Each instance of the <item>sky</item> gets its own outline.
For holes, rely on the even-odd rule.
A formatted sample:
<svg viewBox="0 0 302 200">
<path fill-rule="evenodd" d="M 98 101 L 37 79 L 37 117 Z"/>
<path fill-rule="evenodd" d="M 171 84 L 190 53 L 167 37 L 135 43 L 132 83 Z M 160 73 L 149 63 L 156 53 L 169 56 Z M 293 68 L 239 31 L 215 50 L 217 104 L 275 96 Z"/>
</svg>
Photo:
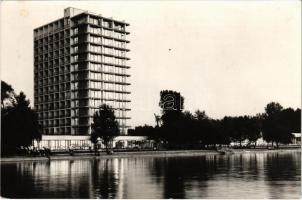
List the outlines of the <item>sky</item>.
<svg viewBox="0 0 302 200">
<path fill-rule="evenodd" d="M 129 47 L 131 50 L 128 55 L 131 59 L 128 63 L 131 67 L 129 71 L 131 85 L 129 89 L 131 93 L 130 114 L 130 125 L 134 126 L 147 124 L 155 125 L 154 113 L 160 114 L 160 109 L 158 105 L 160 91 L 166 89 L 178 91 L 185 98 L 184 103 L 185 110 L 193 112 L 198 109 L 205 110 L 208 116 L 217 119 L 227 116 L 246 115 L 254 115 L 263 111 L 266 104 L 272 101 L 278 102 L 284 107 L 301 108 L 301 2 L 297 1 L 122 1 L 19 1 L 14 2 L 2 1 L 0 9 L 0 47 L 1 79 L 12 85 L 16 92 L 24 91 L 33 104 L 33 29 L 54 20 L 63 17 L 63 8 L 74 7 L 90 11 L 130 23 L 128 30 L 132 33 L 127 37 L 130 41 Z"/>
</svg>

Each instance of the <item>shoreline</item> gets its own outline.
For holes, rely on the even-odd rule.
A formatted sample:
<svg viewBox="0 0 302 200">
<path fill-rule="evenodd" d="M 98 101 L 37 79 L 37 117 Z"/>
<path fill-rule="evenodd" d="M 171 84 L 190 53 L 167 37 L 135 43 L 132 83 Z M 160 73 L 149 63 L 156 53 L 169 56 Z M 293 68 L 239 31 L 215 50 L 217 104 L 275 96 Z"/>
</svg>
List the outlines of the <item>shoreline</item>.
<svg viewBox="0 0 302 200">
<path fill-rule="evenodd" d="M 0 163 L 18 162 L 31 161 L 36 161 L 67 160 L 90 159 L 94 158 L 95 159 L 103 159 L 122 158 L 131 157 L 129 158 L 142 157 L 166 157 L 189 156 L 196 156 L 217 155 L 221 154 L 215 150 L 166 150 L 164 151 L 145 151 L 123 152 L 114 152 L 113 154 L 109 155 L 103 152 L 96 156 L 92 153 L 82 153 L 76 154 L 72 156 L 67 154 L 68 155 L 56 155 L 50 156 L 50 159 L 41 156 L 37 157 L 24 156 L 8 157 L 4 157 L 0 159 Z M 234 152 L 234 154 L 251 153 L 257 153 L 280 152 L 301 151 L 301 147 L 297 148 L 291 148 L 271 149 L 273 150 L 265 149 L 232 149 Z"/>
</svg>

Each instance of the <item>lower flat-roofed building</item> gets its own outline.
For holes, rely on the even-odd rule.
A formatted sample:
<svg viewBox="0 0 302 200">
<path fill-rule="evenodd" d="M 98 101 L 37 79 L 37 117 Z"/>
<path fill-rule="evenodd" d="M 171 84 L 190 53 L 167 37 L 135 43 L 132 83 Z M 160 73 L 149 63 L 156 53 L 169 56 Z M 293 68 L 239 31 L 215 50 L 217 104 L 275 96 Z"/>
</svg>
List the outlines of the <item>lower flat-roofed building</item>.
<svg viewBox="0 0 302 200">
<path fill-rule="evenodd" d="M 86 150 L 93 149 L 93 145 L 90 141 L 90 137 L 89 135 L 85 136 L 76 136 L 62 135 L 58 136 L 48 135 L 43 135 L 41 141 L 34 141 L 34 147 L 39 148 L 44 148 L 42 147 L 48 148 L 55 151 L 56 150 L 60 151 L 61 150 L 65 151 L 66 150 L 73 149 Z M 141 149 L 148 148 L 153 148 L 153 141 L 149 140 L 146 136 L 119 136 L 115 137 L 112 143 L 112 147 L 117 149 L 134 148 L 138 149 L 143 148 Z M 100 142 L 100 148 L 104 147 Z"/>
</svg>

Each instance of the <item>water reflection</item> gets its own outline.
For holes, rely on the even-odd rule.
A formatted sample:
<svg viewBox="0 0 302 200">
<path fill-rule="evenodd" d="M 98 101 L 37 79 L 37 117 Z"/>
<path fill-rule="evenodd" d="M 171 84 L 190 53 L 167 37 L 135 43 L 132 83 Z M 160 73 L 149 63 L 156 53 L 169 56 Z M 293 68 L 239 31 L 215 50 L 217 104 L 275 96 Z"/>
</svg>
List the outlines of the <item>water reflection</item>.
<svg viewBox="0 0 302 200">
<path fill-rule="evenodd" d="M 300 198 L 301 152 L 262 153 L 253 153 L 238 154 L 229 156 L 219 156 L 215 155 L 184 157 L 151 157 L 129 158 L 69 160 L 42 162 L 26 162 L 1 164 L 1 183 L 2 196 L 13 198 L 296 198 Z"/>
<path fill-rule="evenodd" d="M 300 183 L 301 177 L 296 175 L 297 171 L 300 171 L 301 166 L 300 159 L 301 154 L 296 154 L 289 156 L 286 154 L 278 153 L 280 154 L 268 154 L 265 165 L 265 175 L 266 173 L 265 179 L 270 186 L 269 189 L 270 194 L 270 198 L 287 198 L 287 193 L 289 193 L 293 198 L 295 193 L 301 193 L 301 191 L 297 189 L 296 184 L 299 180 Z M 299 156 L 299 158 L 296 157 Z"/>
</svg>

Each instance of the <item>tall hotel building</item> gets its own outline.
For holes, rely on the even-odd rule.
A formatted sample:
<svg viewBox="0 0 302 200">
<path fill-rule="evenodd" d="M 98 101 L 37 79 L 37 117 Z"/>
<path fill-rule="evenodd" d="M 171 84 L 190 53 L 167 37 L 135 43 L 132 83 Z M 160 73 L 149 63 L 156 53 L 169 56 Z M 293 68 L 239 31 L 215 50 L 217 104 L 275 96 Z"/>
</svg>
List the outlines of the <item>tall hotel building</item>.
<svg viewBox="0 0 302 200">
<path fill-rule="evenodd" d="M 130 33 L 126 31 L 127 23 L 109 18 L 86 11 L 74 8 L 68 8 L 64 10 L 64 17 L 52 22 L 34 29 L 34 104 L 39 116 L 39 121 L 43 126 L 43 135 L 48 136 L 88 136 L 91 132 L 92 116 L 100 105 L 104 103 L 113 107 L 120 126 L 121 134 L 126 134 L 128 126 L 127 125 L 129 106 L 129 95 L 127 77 L 130 77 L 127 73 L 129 67 L 126 62 L 130 59 L 126 56 L 127 51 L 128 53 L 126 36 Z"/>
</svg>

